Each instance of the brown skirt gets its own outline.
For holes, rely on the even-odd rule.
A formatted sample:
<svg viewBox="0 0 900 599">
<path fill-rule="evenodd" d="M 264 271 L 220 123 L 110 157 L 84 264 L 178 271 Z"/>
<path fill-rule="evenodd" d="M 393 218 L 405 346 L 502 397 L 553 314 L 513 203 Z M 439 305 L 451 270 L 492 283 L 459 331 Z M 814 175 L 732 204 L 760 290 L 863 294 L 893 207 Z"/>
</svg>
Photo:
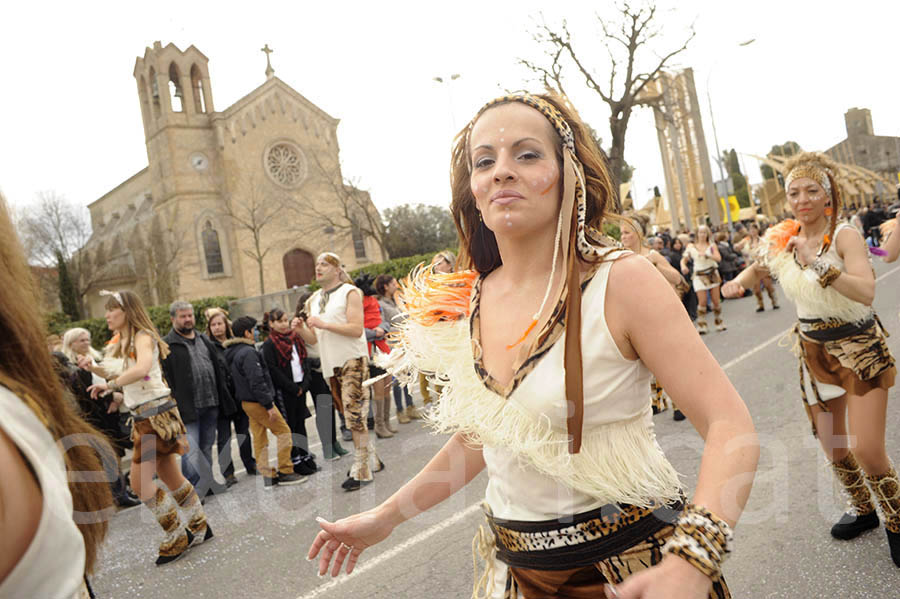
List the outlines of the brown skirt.
<svg viewBox="0 0 900 599">
<path fill-rule="evenodd" d="M 134 421 L 131 437 L 134 451 L 132 459 L 133 464 L 154 460 L 157 456 L 174 455 L 184 455 L 188 452 L 189 444 L 187 436 L 182 434 L 168 441 L 163 441 L 155 432 L 149 420 Z"/>
<path fill-rule="evenodd" d="M 887 341 L 877 325 L 862 335 L 821 343 L 801 338 L 807 368 L 813 377 L 818 381 L 838 386 L 846 390 L 850 395 L 861 396 L 875 389 L 890 389 L 894 384 L 897 372 L 893 356 L 888 348 Z"/>
</svg>

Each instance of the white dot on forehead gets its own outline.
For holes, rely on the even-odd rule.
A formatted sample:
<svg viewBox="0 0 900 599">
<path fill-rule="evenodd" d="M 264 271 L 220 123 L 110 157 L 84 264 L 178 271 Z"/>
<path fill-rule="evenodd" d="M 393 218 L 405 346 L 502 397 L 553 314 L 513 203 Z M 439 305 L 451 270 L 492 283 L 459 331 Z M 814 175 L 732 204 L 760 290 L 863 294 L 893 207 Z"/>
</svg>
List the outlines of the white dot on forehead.
<svg viewBox="0 0 900 599">
<path fill-rule="evenodd" d="M 500 128 L 499 131 L 501 133 L 503 133 L 505 130 L 505 128 Z"/>
<path fill-rule="evenodd" d="M 505 140 L 506 139 L 501 137 L 499 141 L 501 142 L 501 143 L 505 141 Z"/>
</svg>

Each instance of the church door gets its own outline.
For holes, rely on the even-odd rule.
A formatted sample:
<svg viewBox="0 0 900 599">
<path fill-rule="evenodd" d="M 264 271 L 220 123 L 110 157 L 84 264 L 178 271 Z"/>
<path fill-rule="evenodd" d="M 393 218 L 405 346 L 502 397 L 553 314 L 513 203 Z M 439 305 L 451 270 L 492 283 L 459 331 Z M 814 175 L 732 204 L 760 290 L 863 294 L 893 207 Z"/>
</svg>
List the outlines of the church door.
<svg viewBox="0 0 900 599">
<path fill-rule="evenodd" d="M 287 252 L 283 257 L 283 265 L 286 283 L 287 288 L 304 285 L 309 283 L 313 280 L 315 272 L 315 262 L 313 256 L 307 251 L 295 248 Z"/>
</svg>

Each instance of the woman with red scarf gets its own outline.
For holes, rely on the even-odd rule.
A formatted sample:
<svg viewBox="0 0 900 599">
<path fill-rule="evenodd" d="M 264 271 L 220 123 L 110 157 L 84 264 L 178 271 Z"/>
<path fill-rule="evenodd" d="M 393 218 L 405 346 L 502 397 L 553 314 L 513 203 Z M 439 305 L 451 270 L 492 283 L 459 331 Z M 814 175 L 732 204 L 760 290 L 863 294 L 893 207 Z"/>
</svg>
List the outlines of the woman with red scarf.
<svg viewBox="0 0 900 599">
<path fill-rule="evenodd" d="M 276 394 L 281 399 L 275 403 L 283 406 L 284 417 L 295 438 L 291 453 L 295 473 L 302 475 L 310 475 L 319 471 L 313 455 L 309 453 L 305 421 L 311 414 L 307 406 L 306 395 L 311 379 L 307 375 L 308 365 L 305 344 L 299 336 L 291 330 L 288 316 L 281 308 L 273 308 L 263 316 L 263 326 L 269 328 L 269 336 L 261 348 L 262 355 L 270 373 Z"/>
</svg>

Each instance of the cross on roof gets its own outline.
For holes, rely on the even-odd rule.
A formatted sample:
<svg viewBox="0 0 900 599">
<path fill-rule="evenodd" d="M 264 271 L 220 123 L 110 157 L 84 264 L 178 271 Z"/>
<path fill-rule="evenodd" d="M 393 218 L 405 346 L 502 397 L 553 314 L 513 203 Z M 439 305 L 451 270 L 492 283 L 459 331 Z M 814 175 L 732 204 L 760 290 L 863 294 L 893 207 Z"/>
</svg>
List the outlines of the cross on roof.
<svg viewBox="0 0 900 599">
<path fill-rule="evenodd" d="M 266 54 L 267 62 L 267 67 L 265 71 L 267 78 L 272 78 L 273 74 L 274 74 L 274 70 L 271 65 L 270 58 L 270 54 L 274 52 L 274 50 L 269 48 L 267 42 L 261 50 L 259 50 Z"/>
</svg>

